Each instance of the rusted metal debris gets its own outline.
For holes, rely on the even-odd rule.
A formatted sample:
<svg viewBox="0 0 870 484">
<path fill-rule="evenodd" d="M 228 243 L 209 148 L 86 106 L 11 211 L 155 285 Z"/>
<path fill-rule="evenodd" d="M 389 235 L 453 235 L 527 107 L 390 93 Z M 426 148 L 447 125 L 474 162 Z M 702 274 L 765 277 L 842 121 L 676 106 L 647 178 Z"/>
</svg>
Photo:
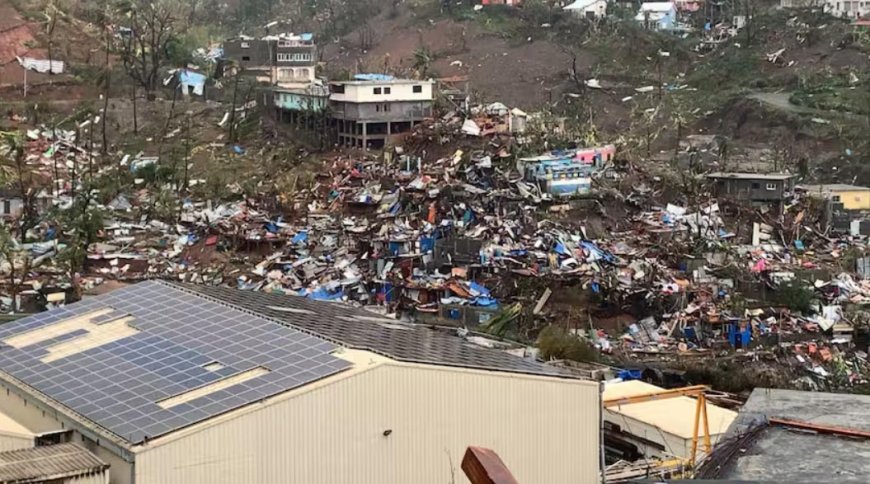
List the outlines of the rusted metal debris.
<svg viewBox="0 0 870 484">
<path fill-rule="evenodd" d="M 783 426 L 796 429 L 811 431 L 824 434 L 828 434 L 866 439 L 870 439 L 870 431 L 825 425 L 802 421 L 778 418 L 768 418 L 769 424 Z"/>
<path fill-rule="evenodd" d="M 494 450 L 480 447 L 470 446 L 467 449 L 462 461 L 461 468 L 472 484 L 519 484 L 502 460 Z"/>
</svg>

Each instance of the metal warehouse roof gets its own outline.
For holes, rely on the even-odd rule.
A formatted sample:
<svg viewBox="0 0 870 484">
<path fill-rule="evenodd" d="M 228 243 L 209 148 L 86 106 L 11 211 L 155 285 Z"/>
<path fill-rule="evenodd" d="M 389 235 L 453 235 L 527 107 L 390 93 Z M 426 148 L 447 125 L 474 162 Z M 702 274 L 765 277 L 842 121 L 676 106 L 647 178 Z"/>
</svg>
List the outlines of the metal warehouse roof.
<svg viewBox="0 0 870 484">
<path fill-rule="evenodd" d="M 677 397 L 668 399 L 629 404 L 608 408 L 607 411 L 639 421 L 658 428 L 663 432 L 685 439 L 690 439 L 694 436 L 693 426 L 697 403 L 695 399 L 688 397 Z M 635 396 L 649 393 L 662 389 L 656 386 L 636 380 L 607 384 L 602 395 L 605 400 Z M 716 436 L 725 433 L 737 416 L 736 412 L 708 403 L 707 408 L 710 434 Z M 630 429 L 630 424 L 625 423 L 625 428 Z"/>
<path fill-rule="evenodd" d="M 74 477 L 103 471 L 110 466 L 81 446 L 71 443 L 4 452 L 0 452 L 0 483 L 7 484 L 19 484 Z"/>
<path fill-rule="evenodd" d="M 562 369 L 517 357 L 501 351 L 480 347 L 455 336 L 436 331 L 423 326 L 404 324 L 345 304 L 316 301 L 300 297 L 190 284 L 170 283 L 175 286 L 184 288 L 307 331 L 350 348 L 371 351 L 399 361 L 520 373 L 566 377 L 571 375 Z"/>
<path fill-rule="evenodd" d="M 144 282 L 68 306 L 29 317 L 0 326 L 0 370 L 127 442 L 138 443 L 331 375 L 350 367 L 351 363 L 329 354 L 338 347 L 320 338 L 161 282 Z"/>
</svg>

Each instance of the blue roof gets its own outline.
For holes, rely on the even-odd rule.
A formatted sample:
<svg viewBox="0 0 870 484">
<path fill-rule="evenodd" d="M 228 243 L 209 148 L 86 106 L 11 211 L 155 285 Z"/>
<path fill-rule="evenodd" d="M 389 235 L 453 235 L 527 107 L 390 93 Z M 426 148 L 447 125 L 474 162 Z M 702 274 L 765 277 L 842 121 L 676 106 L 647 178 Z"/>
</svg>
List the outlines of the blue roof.
<svg viewBox="0 0 870 484">
<path fill-rule="evenodd" d="M 101 296 L 0 326 L 0 370 L 130 443 L 141 443 L 146 437 L 153 438 L 342 371 L 352 364 L 329 354 L 338 346 L 323 339 L 219 302 L 215 299 L 166 283 L 150 281 L 125 288 Z M 74 341 L 100 325 L 108 324 L 123 317 L 133 317 L 127 324 L 133 334 L 87 350 L 54 359 L 45 357 L 67 341 Z M 167 408 L 157 402 L 256 368 L 266 368 L 269 372 L 240 383 Z M 28 339 L 20 336 L 55 324 L 59 335 L 46 334 Z M 74 320 L 90 313 L 84 331 Z M 109 313 L 93 317 L 98 309 Z"/>
<path fill-rule="evenodd" d="M 197 85 L 204 84 L 206 80 L 206 76 L 200 73 L 190 70 L 184 69 L 179 71 L 179 79 L 180 83 L 188 85 Z"/>
<path fill-rule="evenodd" d="M 368 74 L 363 73 L 363 74 L 354 74 L 354 80 L 365 81 L 389 81 L 396 80 L 394 76 L 383 74 L 374 74 L 370 73 Z"/>
</svg>

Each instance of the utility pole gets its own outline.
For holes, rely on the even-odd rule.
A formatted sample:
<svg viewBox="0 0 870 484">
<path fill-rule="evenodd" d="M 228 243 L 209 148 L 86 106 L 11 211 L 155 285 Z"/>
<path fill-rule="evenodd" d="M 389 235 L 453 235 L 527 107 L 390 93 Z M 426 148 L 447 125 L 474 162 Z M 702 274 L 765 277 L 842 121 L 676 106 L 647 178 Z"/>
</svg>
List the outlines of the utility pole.
<svg viewBox="0 0 870 484">
<path fill-rule="evenodd" d="M 230 117 L 230 128 L 229 139 L 230 143 L 235 142 L 235 117 L 237 97 L 238 88 L 239 80 L 241 74 L 240 67 L 236 66 L 236 74 L 234 82 L 233 96 L 232 101 Z"/>
</svg>

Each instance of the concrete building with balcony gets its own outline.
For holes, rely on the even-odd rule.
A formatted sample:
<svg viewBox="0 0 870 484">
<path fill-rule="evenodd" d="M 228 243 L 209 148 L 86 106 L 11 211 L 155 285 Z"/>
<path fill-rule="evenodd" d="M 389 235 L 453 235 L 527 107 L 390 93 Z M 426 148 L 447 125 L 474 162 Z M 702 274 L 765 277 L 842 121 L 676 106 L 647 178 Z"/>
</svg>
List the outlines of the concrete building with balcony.
<svg viewBox="0 0 870 484">
<path fill-rule="evenodd" d="M 354 80 L 330 83 L 330 115 L 340 144 L 364 149 L 373 148 L 377 149 L 386 146 L 393 136 L 409 132 L 414 125 L 432 114 L 434 81 L 400 79 L 379 75 L 357 75 Z"/>
<path fill-rule="evenodd" d="M 258 39 L 247 37 L 242 37 L 224 42 L 224 58 L 236 63 L 245 73 L 253 76 L 259 81 L 287 89 L 304 89 L 314 81 L 317 61 L 317 47 L 311 34 L 282 34 Z"/>
</svg>

